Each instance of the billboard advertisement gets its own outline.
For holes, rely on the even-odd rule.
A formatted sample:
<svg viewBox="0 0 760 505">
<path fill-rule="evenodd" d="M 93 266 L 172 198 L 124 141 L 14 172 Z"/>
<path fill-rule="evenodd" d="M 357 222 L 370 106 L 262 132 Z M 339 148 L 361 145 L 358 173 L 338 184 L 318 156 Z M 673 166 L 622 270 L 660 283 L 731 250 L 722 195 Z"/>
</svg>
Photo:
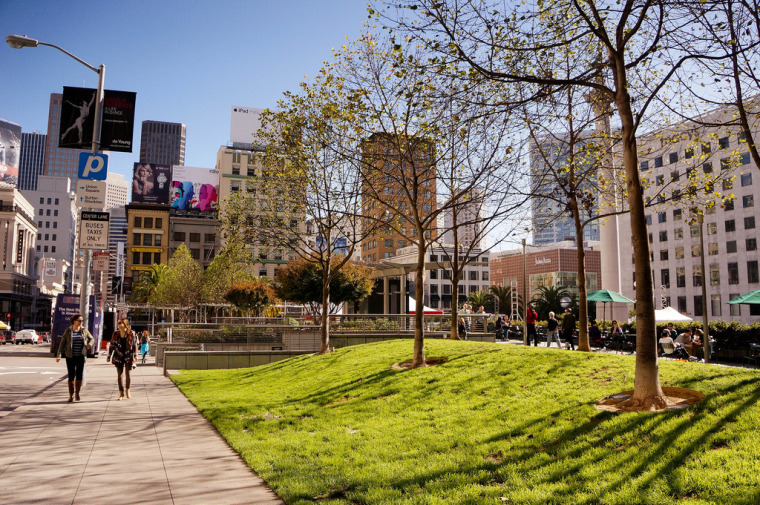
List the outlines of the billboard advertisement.
<svg viewBox="0 0 760 505">
<path fill-rule="evenodd" d="M 167 204 L 170 203 L 170 184 L 172 171 L 170 165 L 165 165 L 149 163 L 134 163 L 132 186 L 132 202 L 151 203 Z"/>
<path fill-rule="evenodd" d="M 96 89 L 87 88 L 63 87 L 63 94 L 60 121 L 59 148 L 80 149 L 90 149 L 92 145 L 92 136 L 94 124 Z M 134 109 L 136 94 L 132 92 L 105 90 L 104 95 L 103 119 L 101 130 L 101 150 L 124 152 L 132 152 L 132 147 L 134 123 Z"/>
<path fill-rule="evenodd" d="M 175 165 L 172 169 L 171 200 L 171 208 L 182 210 L 190 210 L 209 211 L 216 210 L 218 203 L 219 171 L 214 169 L 180 166 Z"/>
<path fill-rule="evenodd" d="M 21 151 L 21 126 L 11 122 L 0 119 L 0 181 L 16 186 L 18 181 L 20 155 Z"/>
<path fill-rule="evenodd" d="M 261 126 L 260 115 L 265 109 L 237 106 L 232 106 L 231 111 L 230 134 L 230 140 L 235 148 L 249 149 L 258 144 L 255 139 L 254 135 Z"/>
</svg>

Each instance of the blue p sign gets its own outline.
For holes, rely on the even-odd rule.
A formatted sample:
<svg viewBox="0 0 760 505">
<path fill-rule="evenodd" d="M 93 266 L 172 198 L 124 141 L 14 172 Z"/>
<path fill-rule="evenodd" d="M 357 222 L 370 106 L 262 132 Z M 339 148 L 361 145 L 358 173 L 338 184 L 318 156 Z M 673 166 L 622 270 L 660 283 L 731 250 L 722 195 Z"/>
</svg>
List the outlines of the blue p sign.
<svg viewBox="0 0 760 505">
<path fill-rule="evenodd" d="M 79 179 L 88 180 L 105 180 L 107 176 L 107 172 L 108 156 L 104 154 L 98 154 L 87 152 L 82 152 L 79 157 L 78 176 Z"/>
</svg>

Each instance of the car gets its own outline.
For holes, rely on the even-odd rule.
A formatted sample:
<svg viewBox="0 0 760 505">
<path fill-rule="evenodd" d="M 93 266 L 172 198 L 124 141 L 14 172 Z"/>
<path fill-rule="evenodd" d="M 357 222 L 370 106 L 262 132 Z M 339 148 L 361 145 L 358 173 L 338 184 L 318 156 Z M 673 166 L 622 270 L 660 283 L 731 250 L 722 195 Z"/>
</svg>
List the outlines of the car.
<svg viewBox="0 0 760 505">
<path fill-rule="evenodd" d="M 6 343 L 5 337 L 4 334 L 0 334 L 0 344 L 5 345 Z"/>
<path fill-rule="evenodd" d="M 25 343 L 36 344 L 40 343 L 40 337 L 35 330 L 31 329 L 19 330 L 21 331 L 16 332 L 15 341 L 16 344 Z"/>
<path fill-rule="evenodd" d="M 12 344 L 15 343 L 15 338 L 16 332 L 12 330 L 4 330 L 1 332 L 5 339 L 3 343 L 8 343 Z"/>
</svg>

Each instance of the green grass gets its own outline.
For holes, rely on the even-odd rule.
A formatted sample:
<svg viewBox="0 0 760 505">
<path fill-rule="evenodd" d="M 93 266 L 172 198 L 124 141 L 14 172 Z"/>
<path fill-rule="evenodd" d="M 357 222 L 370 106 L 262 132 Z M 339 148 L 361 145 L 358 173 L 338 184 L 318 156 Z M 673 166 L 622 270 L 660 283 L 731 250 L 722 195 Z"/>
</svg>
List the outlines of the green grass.
<svg viewBox="0 0 760 505">
<path fill-rule="evenodd" d="M 759 371 L 671 361 L 661 362 L 661 385 L 692 388 L 704 393 L 707 399 L 690 409 L 665 413 L 616 414 L 596 411 L 593 404 L 603 396 L 633 388 L 634 362 L 632 357 L 465 342 L 433 340 L 426 342 L 427 357 L 448 357 L 448 364 L 402 372 L 389 370 L 391 364 L 411 358 L 411 341 L 397 341 L 344 348 L 325 356 L 303 356 L 252 369 L 183 372 L 172 379 L 245 460 L 289 504 L 598 504 L 760 504 L 760 375 Z"/>
</svg>

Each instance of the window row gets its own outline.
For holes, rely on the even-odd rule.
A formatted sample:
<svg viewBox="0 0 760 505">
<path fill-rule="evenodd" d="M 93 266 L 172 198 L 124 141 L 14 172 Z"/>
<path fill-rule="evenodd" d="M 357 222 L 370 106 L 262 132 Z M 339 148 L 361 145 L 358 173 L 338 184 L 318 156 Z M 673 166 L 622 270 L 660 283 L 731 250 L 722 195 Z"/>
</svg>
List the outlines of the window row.
<svg viewBox="0 0 760 505">
<path fill-rule="evenodd" d="M 746 278 L 748 282 L 752 284 L 760 282 L 760 272 L 757 260 L 753 260 L 746 263 Z M 727 262 L 728 284 L 733 285 L 739 284 L 740 275 L 738 262 Z M 716 286 L 721 284 L 720 264 L 715 263 L 709 265 L 710 286 Z M 675 267 L 675 279 L 676 283 L 675 288 L 686 288 L 686 267 Z M 700 265 L 693 265 L 691 272 L 692 281 L 690 286 L 694 287 L 702 287 L 702 269 Z M 670 269 L 660 269 L 660 284 L 666 288 L 670 288 Z"/>
<path fill-rule="evenodd" d="M 144 217 L 140 216 L 135 216 L 133 222 L 134 228 L 149 229 L 161 229 L 163 226 L 163 218 Z"/>
<path fill-rule="evenodd" d="M 40 197 L 40 204 L 45 204 L 46 201 L 47 205 L 51 205 L 51 202 L 54 201 L 54 205 L 59 205 L 59 198 L 57 198 L 51 199 L 49 196 L 46 200 L 45 197 Z"/>
<path fill-rule="evenodd" d="M 190 243 L 201 243 L 201 234 L 192 232 L 188 233 L 184 232 L 173 232 L 173 241 L 178 242 L 184 242 L 188 237 Z M 204 243 L 215 243 L 216 239 L 216 233 L 205 233 L 204 236 Z"/>
</svg>

